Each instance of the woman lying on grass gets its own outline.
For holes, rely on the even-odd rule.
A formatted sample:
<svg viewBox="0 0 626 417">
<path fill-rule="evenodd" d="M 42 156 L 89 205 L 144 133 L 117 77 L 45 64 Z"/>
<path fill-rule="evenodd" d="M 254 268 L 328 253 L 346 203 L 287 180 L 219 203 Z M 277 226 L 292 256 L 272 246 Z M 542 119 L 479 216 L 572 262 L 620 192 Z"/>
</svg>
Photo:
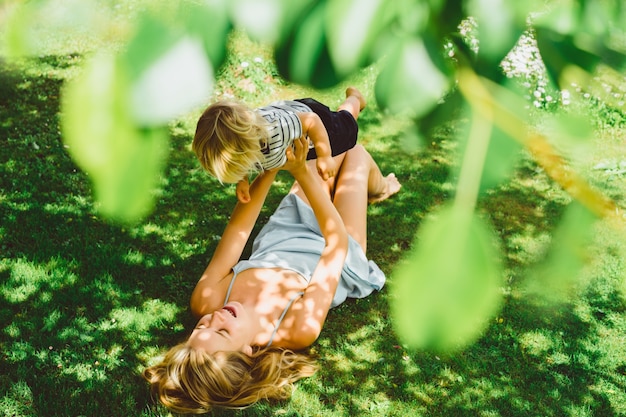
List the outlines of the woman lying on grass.
<svg viewBox="0 0 626 417">
<path fill-rule="evenodd" d="M 180 413 L 204 413 L 215 407 L 244 407 L 263 399 L 284 399 L 290 396 L 293 382 L 313 374 L 316 369 L 315 362 L 306 354 L 297 352 L 308 347 L 318 338 L 330 308 L 339 305 L 348 297 L 364 297 L 383 286 L 385 277 L 381 270 L 366 258 L 366 218 L 368 202 L 382 201 L 400 190 L 400 185 L 393 173 L 384 177 L 368 152 L 360 144 L 336 158 L 339 174 L 325 182 L 316 174 L 315 161 L 306 162 L 306 141 L 295 140 L 293 151 L 287 150 L 288 161 L 285 167 L 297 181 L 255 240 L 250 259 L 239 260 L 277 171 L 262 172 L 250 187 L 250 201 L 246 204 L 237 203 L 213 256 L 192 294 L 191 311 L 200 318 L 187 341 L 169 350 L 160 364 L 146 369 L 144 375 L 163 404 L 171 410 Z"/>
</svg>

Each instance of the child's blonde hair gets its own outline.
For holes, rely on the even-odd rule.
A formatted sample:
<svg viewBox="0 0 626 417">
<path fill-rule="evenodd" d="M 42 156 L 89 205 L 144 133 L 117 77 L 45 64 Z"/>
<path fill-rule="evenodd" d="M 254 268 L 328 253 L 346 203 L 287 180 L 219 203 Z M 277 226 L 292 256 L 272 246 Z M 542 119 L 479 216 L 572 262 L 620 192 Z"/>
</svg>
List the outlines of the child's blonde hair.
<svg viewBox="0 0 626 417">
<path fill-rule="evenodd" d="M 251 172 L 259 169 L 263 156 L 261 149 L 267 140 L 267 132 L 265 119 L 257 113 L 243 104 L 232 101 L 220 101 L 209 106 L 199 118 L 192 145 L 193 150 L 197 156 L 203 168 L 222 183 L 236 183 Z"/>
<path fill-rule="evenodd" d="M 169 350 L 160 364 L 144 369 L 143 376 L 151 385 L 152 392 L 157 395 L 162 404 L 175 413 L 197 414 L 210 412 L 213 407 L 234 408 L 245 408 L 262 399 L 272 399 L 283 400 L 289 398 L 293 389 L 293 383 L 299 379 L 313 375 L 317 369 L 315 361 L 307 355 L 276 347 L 258 348 L 249 356 L 241 352 L 223 352 L 212 354 L 190 347 L 185 342 Z"/>
</svg>

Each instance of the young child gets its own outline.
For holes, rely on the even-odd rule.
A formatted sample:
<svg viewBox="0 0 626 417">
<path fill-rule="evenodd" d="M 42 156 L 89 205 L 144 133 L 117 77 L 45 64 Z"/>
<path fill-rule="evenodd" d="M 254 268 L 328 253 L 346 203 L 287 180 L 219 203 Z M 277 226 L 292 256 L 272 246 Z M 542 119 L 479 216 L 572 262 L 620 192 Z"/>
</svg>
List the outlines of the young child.
<svg viewBox="0 0 626 417">
<path fill-rule="evenodd" d="M 356 145 L 358 129 L 356 121 L 360 112 L 365 107 L 366 102 L 360 91 L 350 86 L 346 91 L 346 98 L 336 111 L 332 111 L 325 105 L 311 98 L 277 102 L 254 110 L 240 103 L 227 101 L 219 101 L 208 107 L 199 119 L 193 141 L 192 148 L 204 169 L 222 183 L 237 183 L 236 193 L 240 202 L 246 203 L 250 200 L 248 174 L 252 172 L 280 168 L 286 161 L 286 148 L 292 145 L 294 139 L 304 137 L 310 138 L 307 159 L 316 159 L 316 165 L 319 175 L 325 180 L 336 175 L 336 167 L 332 157 L 347 151 Z"/>
</svg>

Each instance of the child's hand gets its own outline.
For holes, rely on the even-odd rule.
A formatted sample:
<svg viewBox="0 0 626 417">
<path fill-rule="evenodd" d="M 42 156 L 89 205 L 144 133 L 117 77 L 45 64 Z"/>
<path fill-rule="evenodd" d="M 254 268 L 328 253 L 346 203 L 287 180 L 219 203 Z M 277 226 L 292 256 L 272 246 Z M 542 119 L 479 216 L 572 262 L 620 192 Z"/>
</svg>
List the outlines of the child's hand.
<svg viewBox="0 0 626 417">
<path fill-rule="evenodd" d="M 336 164 L 334 160 L 330 155 L 326 157 L 318 157 L 316 162 L 317 170 L 321 178 L 325 181 L 335 176 L 336 174 Z"/>
<path fill-rule="evenodd" d="M 244 204 L 249 202 L 251 198 L 250 195 L 249 190 L 250 186 L 247 178 L 244 178 L 238 182 L 236 186 L 236 194 L 239 201 L 239 202 L 244 203 Z"/>
</svg>

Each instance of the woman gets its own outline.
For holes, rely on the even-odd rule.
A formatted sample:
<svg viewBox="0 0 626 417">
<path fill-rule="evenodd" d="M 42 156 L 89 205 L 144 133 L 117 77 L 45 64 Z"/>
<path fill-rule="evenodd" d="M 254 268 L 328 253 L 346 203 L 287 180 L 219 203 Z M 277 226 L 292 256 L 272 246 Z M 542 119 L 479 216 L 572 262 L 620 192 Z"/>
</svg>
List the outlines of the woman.
<svg viewBox="0 0 626 417">
<path fill-rule="evenodd" d="M 251 185 L 249 203 L 237 203 L 213 256 L 192 294 L 191 311 L 200 319 L 187 341 L 171 349 L 159 364 L 145 370 L 144 375 L 163 404 L 176 413 L 207 413 L 213 406 L 244 407 L 262 399 L 284 399 L 290 397 L 292 383 L 315 372 L 315 362 L 305 354 L 295 352 L 311 345 L 319 335 L 329 310 L 349 297 L 364 297 L 384 284 L 385 276 L 373 262 L 366 260 L 366 215 L 368 202 L 381 201 L 400 190 L 400 184 L 392 173 L 385 178 L 368 152 L 360 144 L 335 159 L 340 173 L 324 183 L 317 173 L 314 161 L 306 162 L 307 145 L 304 139 L 294 141 L 294 150 L 287 150 L 287 169 L 297 181 L 256 238 L 250 259 L 238 262 L 277 171 L 262 172 Z"/>
</svg>

